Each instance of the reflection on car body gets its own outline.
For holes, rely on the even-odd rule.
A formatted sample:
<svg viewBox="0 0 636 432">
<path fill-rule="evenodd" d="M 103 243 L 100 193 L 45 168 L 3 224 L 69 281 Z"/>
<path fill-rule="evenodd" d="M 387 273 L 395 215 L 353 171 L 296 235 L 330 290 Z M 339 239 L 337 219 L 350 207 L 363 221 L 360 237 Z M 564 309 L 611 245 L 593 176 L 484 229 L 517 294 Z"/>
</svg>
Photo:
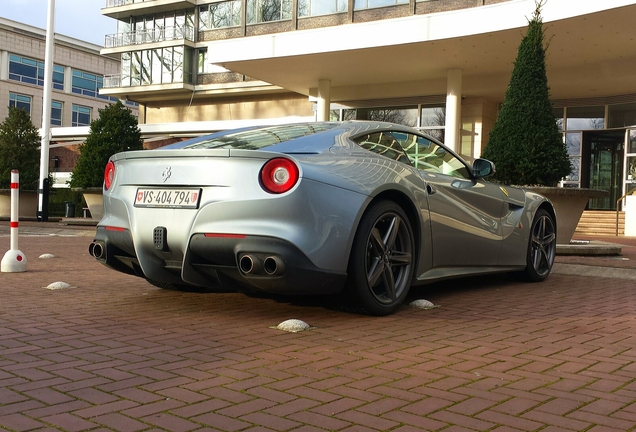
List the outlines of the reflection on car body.
<svg viewBox="0 0 636 432">
<path fill-rule="evenodd" d="M 170 289 L 259 291 L 290 294 L 334 294 L 347 308 L 375 315 L 390 314 L 402 303 L 412 285 L 453 277 L 498 272 L 519 272 L 535 282 L 548 277 L 555 257 L 556 220 L 552 204 L 542 196 L 488 182 L 483 179 L 495 169 L 490 162 L 478 158 L 472 166 L 442 144 L 415 129 L 387 123 L 357 122 L 308 123 L 262 127 L 220 132 L 151 151 L 124 152 L 112 156 L 105 173 L 103 219 L 99 222 L 90 251 L 99 261 L 116 270 L 139 276 L 158 286 Z"/>
</svg>

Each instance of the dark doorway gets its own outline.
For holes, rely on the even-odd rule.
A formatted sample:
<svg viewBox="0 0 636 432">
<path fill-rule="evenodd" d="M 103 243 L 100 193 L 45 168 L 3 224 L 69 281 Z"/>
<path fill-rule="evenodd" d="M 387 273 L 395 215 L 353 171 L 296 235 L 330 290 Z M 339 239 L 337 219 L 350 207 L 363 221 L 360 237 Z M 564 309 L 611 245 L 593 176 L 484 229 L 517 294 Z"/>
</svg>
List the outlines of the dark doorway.
<svg viewBox="0 0 636 432">
<path fill-rule="evenodd" d="M 625 133 L 624 129 L 614 131 L 590 131 L 583 132 L 583 155 L 584 167 L 582 175 L 582 186 L 594 189 L 600 189 L 609 191 L 608 197 L 590 199 L 587 209 L 596 210 L 616 210 L 616 200 L 622 195 L 624 147 Z"/>
</svg>

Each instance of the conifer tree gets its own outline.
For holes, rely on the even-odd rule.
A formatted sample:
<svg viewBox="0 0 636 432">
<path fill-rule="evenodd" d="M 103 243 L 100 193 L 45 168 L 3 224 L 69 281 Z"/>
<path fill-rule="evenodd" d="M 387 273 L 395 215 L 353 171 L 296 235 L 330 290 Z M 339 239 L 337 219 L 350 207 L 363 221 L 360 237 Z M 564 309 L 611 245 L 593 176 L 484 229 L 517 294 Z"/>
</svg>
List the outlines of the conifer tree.
<svg viewBox="0 0 636 432">
<path fill-rule="evenodd" d="M 545 41 L 541 13 L 541 9 L 546 0 L 536 1 L 536 8 L 532 17 L 528 24 L 527 33 L 521 41 L 512 74 L 500 112 L 491 132 L 483 157 L 495 163 L 496 169 L 495 180 L 511 185 L 531 185 L 554 186 L 572 170 L 566 147 L 559 131 L 552 111 L 545 62 Z"/>
<path fill-rule="evenodd" d="M 11 170 L 15 169 L 19 171 L 20 189 L 34 191 L 38 189 L 39 181 L 40 150 L 39 148 L 41 139 L 38 131 L 32 122 L 29 114 L 23 109 L 10 106 L 8 115 L 0 126 L 0 188 L 5 189 L 10 187 Z"/>
<path fill-rule="evenodd" d="M 70 187 L 86 188 L 91 187 L 101 187 L 103 183 L 103 176 L 105 167 L 110 157 L 116 153 L 131 150 L 143 150 L 143 142 L 137 119 L 128 108 L 119 101 L 115 104 L 111 104 L 104 108 L 99 110 L 99 117 L 91 122 L 89 133 L 85 142 L 79 146 L 80 155 L 72 173 Z"/>
</svg>

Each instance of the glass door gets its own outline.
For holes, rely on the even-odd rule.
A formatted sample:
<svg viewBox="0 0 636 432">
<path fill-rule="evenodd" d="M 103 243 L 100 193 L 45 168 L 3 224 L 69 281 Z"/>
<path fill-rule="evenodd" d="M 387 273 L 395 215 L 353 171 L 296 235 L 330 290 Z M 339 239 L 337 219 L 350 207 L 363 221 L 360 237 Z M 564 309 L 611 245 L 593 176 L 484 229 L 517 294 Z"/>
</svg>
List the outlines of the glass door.
<svg viewBox="0 0 636 432">
<path fill-rule="evenodd" d="M 625 184 L 624 193 L 630 193 L 636 189 L 636 129 L 631 129 L 627 131 L 626 157 Z"/>
<path fill-rule="evenodd" d="M 623 183 L 622 179 L 623 171 L 625 130 L 619 131 L 590 132 L 588 133 L 584 132 L 584 142 L 589 143 L 590 155 L 590 166 L 589 187 L 593 189 L 600 189 L 609 191 L 609 196 L 591 199 L 588 206 L 589 209 L 598 210 L 616 210 L 616 201 L 622 196 Z"/>
</svg>

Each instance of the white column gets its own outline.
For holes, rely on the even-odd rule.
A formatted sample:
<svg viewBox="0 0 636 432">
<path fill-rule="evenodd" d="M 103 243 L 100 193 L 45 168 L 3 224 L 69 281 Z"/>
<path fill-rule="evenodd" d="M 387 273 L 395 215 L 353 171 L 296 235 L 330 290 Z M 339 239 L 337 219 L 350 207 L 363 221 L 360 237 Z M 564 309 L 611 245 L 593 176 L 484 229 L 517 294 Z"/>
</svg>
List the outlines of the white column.
<svg viewBox="0 0 636 432">
<path fill-rule="evenodd" d="M 445 144 L 454 151 L 459 152 L 460 148 L 461 106 L 462 80 L 462 69 L 452 69 L 448 71 L 447 80 L 446 116 L 445 135 Z"/>
<path fill-rule="evenodd" d="M 73 68 L 69 66 L 67 66 L 66 68 L 65 66 L 64 77 L 64 92 L 67 93 L 72 93 L 72 74 Z"/>
<path fill-rule="evenodd" d="M 330 80 L 325 80 L 323 79 L 318 82 L 317 109 L 317 121 L 328 121 L 330 118 Z"/>
<path fill-rule="evenodd" d="M 3 81 L 8 79 L 9 63 L 9 55 L 8 51 L 0 50 L 0 80 L 4 80 Z"/>
<path fill-rule="evenodd" d="M 52 94 L 52 80 L 54 60 L 54 40 L 55 36 L 54 29 L 54 22 L 55 0 L 49 0 L 47 12 L 47 21 L 45 59 L 42 124 L 41 156 L 40 165 L 40 174 L 38 192 L 38 200 L 37 221 L 48 221 L 48 215 L 44 213 L 45 204 L 43 200 L 49 196 L 44 194 L 45 181 L 48 177 L 49 171 L 49 155 L 50 133 L 51 106 Z"/>
</svg>

